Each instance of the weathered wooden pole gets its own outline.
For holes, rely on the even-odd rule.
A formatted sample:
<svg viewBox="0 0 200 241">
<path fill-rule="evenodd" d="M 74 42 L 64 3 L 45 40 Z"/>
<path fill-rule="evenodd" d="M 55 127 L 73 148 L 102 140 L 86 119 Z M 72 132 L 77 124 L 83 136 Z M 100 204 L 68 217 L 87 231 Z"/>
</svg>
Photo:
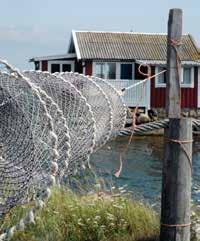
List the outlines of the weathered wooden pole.
<svg viewBox="0 0 200 241">
<path fill-rule="evenodd" d="M 161 220 L 160 241 L 190 241 L 190 210 L 191 188 L 192 145 L 192 120 L 189 118 L 185 118 L 181 117 L 181 93 L 180 80 L 181 64 L 179 56 L 181 48 L 182 26 L 182 9 L 171 9 L 169 13 L 168 28 L 167 66 L 166 106 L 166 109 L 169 120 L 169 127 L 165 129 L 165 155 L 163 163 L 162 199 L 161 208 Z"/>
</svg>

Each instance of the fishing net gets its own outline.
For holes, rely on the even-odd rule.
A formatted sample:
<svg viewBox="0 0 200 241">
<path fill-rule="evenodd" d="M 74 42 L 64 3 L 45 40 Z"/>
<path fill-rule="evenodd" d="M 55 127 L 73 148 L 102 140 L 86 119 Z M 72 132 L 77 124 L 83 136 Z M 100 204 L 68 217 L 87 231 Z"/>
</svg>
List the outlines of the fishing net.
<svg viewBox="0 0 200 241">
<path fill-rule="evenodd" d="M 118 92 L 110 85 L 105 81 L 99 78 L 89 77 L 75 73 L 61 73 L 51 74 L 47 72 L 35 71 L 26 71 L 22 73 L 13 68 L 4 61 L 0 61 L 3 65 L 7 73 L 0 69 L 0 178 L 0 215 L 5 214 L 12 207 L 34 199 L 43 203 L 50 191 L 49 187 L 54 183 L 65 184 L 64 180 L 70 176 L 75 174 L 79 169 L 83 169 L 88 163 L 90 155 L 118 133 L 125 123 L 126 112 L 126 108 Z M 8 234 L 7 232 L 0 235 L 0 240 L 7 238 Z M 36 207 L 29 212 L 29 216 L 33 217 Z M 16 226 L 9 231 L 14 231 Z"/>
<path fill-rule="evenodd" d="M 95 137 L 96 131 L 95 122 L 92 111 L 90 106 L 77 88 L 68 81 L 59 76 L 53 75 L 47 72 L 25 71 L 23 74 L 27 77 L 34 83 L 39 86 L 52 98 L 62 111 L 67 125 L 69 129 L 71 150 L 71 153 L 67 170 L 61 166 L 60 171 L 62 172 L 62 176 L 66 173 L 76 173 L 80 166 L 84 166 L 90 155 L 92 153 L 95 142 Z M 58 146 L 62 147 L 62 152 L 66 150 L 63 149 L 63 140 L 58 137 Z M 62 135 L 62 128 L 61 130 L 60 130 Z M 57 162 L 60 163 L 60 161 Z"/>
<path fill-rule="evenodd" d="M 113 112 L 112 111 L 110 102 L 108 98 L 102 89 L 89 77 L 76 73 L 69 72 L 65 72 L 63 73 L 59 73 L 59 76 L 61 76 L 67 81 L 71 82 L 82 94 L 86 99 L 87 103 L 91 106 L 91 110 L 93 113 L 96 125 L 96 132 L 95 145 L 94 150 L 96 150 L 102 146 L 107 142 L 110 137 L 113 125 L 113 121 L 112 116 Z"/>
<path fill-rule="evenodd" d="M 48 97 L 37 87 L 33 85 L 17 71 L 9 71 L 13 73 L 0 73 L 0 79 L 1 109 L 0 117 L 1 121 L 0 134 L 1 149 L 0 153 L 1 157 L 0 170 L 1 174 L 0 183 L 0 215 L 3 216 L 10 208 L 22 203 L 26 203 L 30 200 L 36 199 L 42 203 L 45 198 L 49 196 L 49 188 L 55 180 L 55 176 L 57 169 L 57 160 L 59 155 L 57 151 L 57 137 L 54 131 L 53 119 L 48 112 L 47 107 L 45 103 L 49 103 Z M 25 218 L 21 222 L 22 226 L 33 219 L 35 208 L 30 210 Z M 0 235 L 0 241 L 9 236 L 9 232 L 15 230 L 16 225 L 7 232 Z"/>
<path fill-rule="evenodd" d="M 127 108 L 125 105 L 120 92 L 115 89 L 112 85 L 105 80 L 97 77 L 91 77 L 94 82 L 99 85 L 109 99 L 111 105 L 111 109 L 113 117 L 113 121 L 112 130 L 110 137 L 111 138 L 113 138 L 117 136 L 118 135 L 120 130 L 125 126 L 126 118 Z"/>
<path fill-rule="evenodd" d="M 35 148 L 31 130 L 29 123 L 25 117 L 24 113 L 19 107 L 17 103 L 7 91 L 0 86 L 0 141 L 1 139 L 0 148 L 0 215 L 2 215 L 12 207 L 19 203 L 23 202 L 28 190 L 28 185 L 32 177 L 34 169 L 36 165 L 34 152 Z M 20 129 L 15 127 L 20 126 Z"/>
<path fill-rule="evenodd" d="M 23 79 L 13 75 L 1 74 L 0 83 L 4 99 L 1 105 L 1 110 L 6 110 L 4 118 L 5 120 L 7 117 L 7 126 L 2 125 L 1 128 L 2 132 L 1 133 L 2 139 L 9 137 L 7 141 L 2 140 L 1 156 L 4 160 L 3 164 L 4 176 L 6 172 L 7 176 L 2 181 L 2 185 L 6 191 L 3 190 L 5 203 L 9 200 L 11 206 L 15 205 L 16 195 L 19 195 L 21 199 L 24 197 L 20 194 L 26 192 L 30 181 L 38 180 L 38 185 L 44 184 L 44 182 L 49 182 L 48 175 L 51 170 L 51 162 L 48 160 L 54 160 L 55 158 L 53 150 L 55 145 L 50 143 L 52 140 L 50 130 L 51 132 L 50 122 L 46 114 L 45 109 L 41 101 L 33 90 Z M 18 187 L 18 179 L 21 178 L 24 183 L 21 187 L 21 191 L 19 193 L 15 193 L 15 183 Z M 4 115 L 2 111 L 0 115 Z M 26 125 L 26 129 L 22 124 Z M 27 167 L 27 161 L 28 163 L 28 170 Z M 9 93 L 6 95 L 3 93 Z M 16 133 L 20 133 L 17 136 Z M 30 171 L 29 176 L 28 172 Z M 26 176 L 30 177 L 26 178 Z M 7 172 L 8 167 L 8 174 Z"/>
</svg>

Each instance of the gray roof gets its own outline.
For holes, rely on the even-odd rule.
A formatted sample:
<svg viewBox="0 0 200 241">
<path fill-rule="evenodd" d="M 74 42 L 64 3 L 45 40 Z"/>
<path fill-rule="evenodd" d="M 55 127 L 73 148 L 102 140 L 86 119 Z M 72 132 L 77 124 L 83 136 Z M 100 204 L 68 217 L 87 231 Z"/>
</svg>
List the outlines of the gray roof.
<svg viewBox="0 0 200 241">
<path fill-rule="evenodd" d="M 141 33 L 105 32 L 83 31 L 73 31 L 73 39 L 78 59 L 99 59 L 127 60 L 131 60 L 135 59 L 144 60 L 166 60 L 167 44 L 167 38 L 166 34 L 153 34 Z M 180 54 L 181 60 L 190 61 L 195 61 L 200 59 L 200 53 L 191 35 L 187 34 L 182 36 L 182 48 Z"/>
</svg>

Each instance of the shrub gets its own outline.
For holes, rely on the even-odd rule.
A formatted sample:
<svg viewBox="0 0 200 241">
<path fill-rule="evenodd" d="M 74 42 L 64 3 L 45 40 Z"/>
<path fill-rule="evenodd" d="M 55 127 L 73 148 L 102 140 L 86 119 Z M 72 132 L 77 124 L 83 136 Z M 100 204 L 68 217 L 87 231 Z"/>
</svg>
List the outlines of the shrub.
<svg viewBox="0 0 200 241">
<path fill-rule="evenodd" d="M 150 207 L 146 206 L 139 202 L 134 201 L 126 195 L 117 193 L 113 194 L 106 194 L 103 192 L 91 193 L 84 195 L 78 195 L 67 189 L 52 189 L 52 195 L 45 208 L 40 211 L 38 211 L 35 220 L 35 224 L 28 225 L 24 231 L 17 231 L 11 241 L 94 241 L 153 241 L 158 239 L 159 227 L 159 219 L 157 215 Z M 18 207 L 13 209 L 12 209 L 1 224 L 1 229 L 4 229 L 19 220 L 24 214 L 26 208 L 22 207 Z"/>
</svg>

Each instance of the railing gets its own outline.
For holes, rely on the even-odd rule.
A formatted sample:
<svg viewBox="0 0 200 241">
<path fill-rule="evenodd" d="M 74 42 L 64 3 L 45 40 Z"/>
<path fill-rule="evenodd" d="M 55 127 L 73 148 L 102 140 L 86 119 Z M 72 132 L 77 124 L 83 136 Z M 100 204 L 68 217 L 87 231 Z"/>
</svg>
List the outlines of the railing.
<svg viewBox="0 0 200 241">
<path fill-rule="evenodd" d="M 145 107 L 148 109 L 150 104 L 149 101 L 149 96 L 150 88 L 148 84 L 144 84 L 146 85 L 139 85 L 124 92 L 123 98 L 125 102 L 126 105 L 130 107 L 134 107 L 138 105 L 141 107 Z M 121 79 L 111 80 L 109 78 L 108 82 L 113 85 L 116 89 L 120 90 L 136 83 L 142 80 L 119 80 Z"/>
</svg>

